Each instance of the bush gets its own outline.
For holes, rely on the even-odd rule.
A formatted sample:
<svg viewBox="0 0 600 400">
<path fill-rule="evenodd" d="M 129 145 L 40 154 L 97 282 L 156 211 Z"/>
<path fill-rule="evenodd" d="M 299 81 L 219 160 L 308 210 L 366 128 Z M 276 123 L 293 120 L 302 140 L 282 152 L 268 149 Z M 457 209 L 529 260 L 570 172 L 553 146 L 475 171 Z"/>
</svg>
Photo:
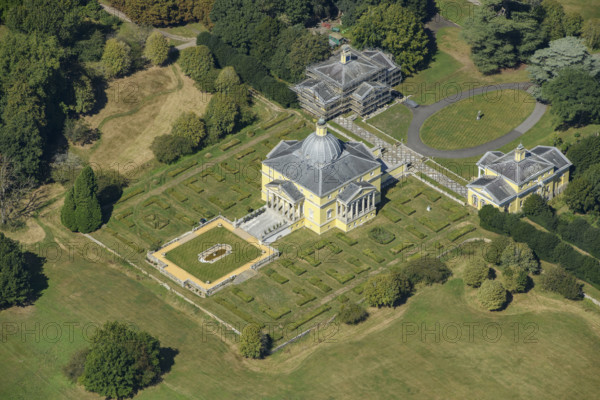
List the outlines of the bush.
<svg viewBox="0 0 600 400">
<path fill-rule="evenodd" d="M 395 239 L 395 235 L 392 233 L 380 227 L 376 227 L 374 228 L 368 232 L 369 237 L 376 242 L 380 244 L 387 244 L 391 242 Z"/>
<path fill-rule="evenodd" d="M 510 266 L 505 268 L 502 274 L 502 279 L 507 290 L 512 293 L 521 293 L 526 291 L 530 281 L 528 276 L 527 271 L 515 266 Z"/>
<path fill-rule="evenodd" d="M 468 263 L 465 267 L 463 279 L 466 284 L 475 288 L 480 287 L 483 282 L 489 278 L 490 272 L 489 267 L 481 260 L 477 259 Z"/>
<path fill-rule="evenodd" d="M 491 243 L 485 248 L 484 257 L 485 261 L 495 265 L 500 265 L 501 260 L 501 256 L 506 247 L 512 242 L 508 237 L 504 236 L 500 236 L 493 239 Z"/>
<path fill-rule="evenodd" d="M 130 47 L 127 44 L 116 39 L 108 39 L 106 42 L 102 57 L 102 63 L 107 76 L 112 78 L 113 77 L 121 76 L 127 73 L 131 67 L 132 62 L 131 51 Z"/>
<path fill-rule="evenodd" d="M 490 311 L 497 310 L 503 307 L 507 300 L 507 294 L 506 290 L 503 285 L 499 282 L 494 280 L 486 280 L 482 284 L 478 290 L 477 296 L 479 301 L 483 307 Z"/>
<path fill-rule="evenodd" d="M 537 274 L 540 270 L 540 264 L 533 252 L 526 243 L 510 243 L 501 254 L 501 264 L 504 268 L 510 266 L 517 267 L 531 273 Z"/>
<path fill-rule="evenodd" d="M 573 300 L 579 300 L 583 297 L 582 293 L 582 285 L 578 283 L 574 276 L 570 274 L 562 268 L 558 267 L 545 268 L 540 280 L 540 286 L 542 290 L 549 291 L 561 294 L 565 298 Z"/>
<path fill-rule="evenodd" d="M 372 306 L 379 307 L 385 306 L 389 307 L 393 306 L 409 295 L 412 290 L 412 285 L 409 279 L 399 274 L 393 273 L 389 273 L 387 274 L 380 274 L 369 279 L 365 284 L 363 293 L 368 304 Z"/>
<path fill-rule="evenodd" d="M 90 351 L 90 348 L 84 348 L 75 352 L 71 357 L 69 361 L 62 369 L 65 375 L 72 383 L 76 383 L 84 371 L 85 363 L 86 358 Z"/>
<path fill-rule="evenodd" d="M 193 152 L 193 145 L 187 138 L 173 135 L 162 135 L 156 137 L 153 141 L 151 148 L 157 160 L 162 163 L 170 164 L 176 161 L 182 156 L 190 154 Z"/>
<path fill-rule="evenodd" d="M 107 322 L 94 336 L 90 351 L 86 358 L 84 370 L 80 380 L 86 389 L 106 397 L 121 398 L 133 396 L 137 391 L 156 381 L 160 373 L 160 342 L 149 334 L 145 332 L 138 332 L 131 329 L 125 324 L 117 322 Z"/>
<path fill-rule="evenodd" d="M 427 285 L 430 285 L 434 283 L 444 283 L 452 274 L 449 268 L 437 258 L 424 257 L 410 262 L 401 270 L 401 274 L 409 280 L 413 286 L 419 283 L 423 283 Z"/>
<path fill-rule="evenodd" d="M 240 341 L 239 351 L 243 357 L 257 359 L 262 358 L 267 354 L 269 340 L 268 336 L 262 333 L 260 327 L 254 324 L 250 324 L 243 329 Z"/>
<path fill-rule="evenodd" d="M 364 308 L 357 304 L 353 303 L 346 303 L 341 306 L 338 314 L 336 319 L 341 322 L 349 325 L 353 325 L 363 321 L 368 317 L 368 313 Z"/>
<path fill-rule="evenodd" d="M 67 118 L 65 121 L 63 132 L 64 137 L 71 142 L 78 145 L 83 145 L 91 143 L 97 140 L 100 136 L 99 130 L 92 128 L 86 123 L 80 119 L 75 119 Z"/>
<path fill-rule="evenodd" d="M 169 45 L 168 41 L 164 35 L 157 31 L 156 31 L 149 35 L 146 41 L 144 52 L 144 56 L 149 59 L 152 64 L 157 65 L 161 65 L 165 63 L 168 58 L 169 49 Z"/>
</svg>

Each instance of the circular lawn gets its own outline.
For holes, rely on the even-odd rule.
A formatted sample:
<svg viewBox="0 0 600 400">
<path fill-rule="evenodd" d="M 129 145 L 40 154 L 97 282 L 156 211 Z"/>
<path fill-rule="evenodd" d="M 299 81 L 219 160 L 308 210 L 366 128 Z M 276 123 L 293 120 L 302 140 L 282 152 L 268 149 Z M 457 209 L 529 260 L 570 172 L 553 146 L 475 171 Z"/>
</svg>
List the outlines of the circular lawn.
<svg viewBox="0 0 600 400">
<path fill-rule="evenodd" d="M 441 150 L 454 150 L 474 147 L 491 141 L 505 135 L 518 126 L 532 113 L 536 103 L 534 98 L 524 91 L 513 89 L 493 91 L 461 100 L 444 108 L 427 119 L 420 130 L 420 135 L 423 142 L 430 147 Z M 477 120 L 478 111 L 481 111 L 481 119 Z"/>
</svg>

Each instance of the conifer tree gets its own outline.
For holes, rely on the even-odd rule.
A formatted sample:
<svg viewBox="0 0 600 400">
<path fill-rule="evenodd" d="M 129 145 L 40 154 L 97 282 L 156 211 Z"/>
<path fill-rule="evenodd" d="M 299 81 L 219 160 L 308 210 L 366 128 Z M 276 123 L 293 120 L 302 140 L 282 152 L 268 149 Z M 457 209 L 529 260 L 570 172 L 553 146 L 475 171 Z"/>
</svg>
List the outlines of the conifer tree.
<svg viewBox="0 0 600 400">
<path fill-rule="evenodd" d="M 2 233 L 0 233 L 0 308 L 24 303 L 30 296 L 32 292 L 30 281 L 30 274 L 27 268 L 25 257 L 19 245 L 19 243 L 7 237 Z"/>
<path fill-rule="evenodd" d="M 72 231 L 77 231 L 77 224 L 75 218 L 75 211 L 74 190 L 72 187 L 67 193 L 63 206 L 61 210 L 61 221 L 63 225 L 67 228 Z"/>
<path fill-rule="evenodd" d="M 102 216 L 99 202 L 96 195 L 97 189 L 97 184 L 95 174 L 90 166 L 84 168 L 76 180 L 74 187 L 75 211 L 75 218 L 78 230 L 83 233 L 89 233 L 99 228 L 102 222 Z"/>
</svg>

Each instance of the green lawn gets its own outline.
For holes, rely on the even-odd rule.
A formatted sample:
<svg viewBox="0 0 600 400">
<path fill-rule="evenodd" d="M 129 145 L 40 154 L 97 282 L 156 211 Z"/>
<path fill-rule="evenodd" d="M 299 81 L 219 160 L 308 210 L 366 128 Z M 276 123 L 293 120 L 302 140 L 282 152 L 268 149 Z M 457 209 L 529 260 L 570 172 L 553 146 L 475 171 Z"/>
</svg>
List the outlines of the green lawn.
<svg viewBox="0 0 600 400">
<path fill-rule="evenodd" d="M 367 122 L 384 132 L 398 140 L 406 142 L 408 128 L 412 119 L 412 113 L 404 104 L 396 104 L 387 110 L 368 120 Z"/>
<path fill-rule="evenodd" d="M 203 281 L 215 281 L 259 256 L 261 251 L 256 247 L 243 240 L 225 228 L 223 227 L 217 227 L 206 232 L 183 244 L 166 253 L 166 258 L 193 275 Z M 197 255 L 217 244 L 227 244 L 232 246 L 232 253 L 213 263 L 200 263 Z"/>
<path fill-rule="evenodd" d="M 511 90 L 503 90 L 471 97 L 453 104 L 443 109 L 426 120 L 421 130 L 421 138 L 425 144 L 437 149 L 450 150 L 473 147 L 491 141 L 508 133 L 515 128 L 529 116 L 535 106 L 535 101 L 530 95 L 523 91 Z M 476 120 L 478 110 L 482 111 L 482 120 Z"/>
</svg>

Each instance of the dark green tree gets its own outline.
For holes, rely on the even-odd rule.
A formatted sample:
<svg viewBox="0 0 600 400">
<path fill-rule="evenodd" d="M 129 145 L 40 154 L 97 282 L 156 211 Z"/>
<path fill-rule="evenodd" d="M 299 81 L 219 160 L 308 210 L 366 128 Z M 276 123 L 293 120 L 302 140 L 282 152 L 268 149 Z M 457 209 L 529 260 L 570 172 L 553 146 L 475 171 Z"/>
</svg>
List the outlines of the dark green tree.
<svg viewBox="0 0 600 400">
<path fill-rule="evenodd" d="M 501 255 L 504 250 L 511 242 L 509 238 L 505 236 L 499 236 L 494 238 L 490 244 L 486 248 L 484 254 L 484 260 L 489 263 L 496 265 L 500 265 L 501 259 Z"/>
<path fill-rule="evenodd" d="M 31 275 L 27 267 L 25 256 L 17 242 L 7 237 L 0 231 L 0 309 L 11 306 L 24 304 L 30 297 L 33 291 L 31 285 Z"/>
<path fill-rule="evenodd" d="M 589 168 L 600 160 L 600 136 L 593 135 L 585 138 L 570 147 L 567 153 L 567 157 L 573 164 L 574 167 L 573 176 L 581 176 Z"/>
<path fill-rule="evenodd" d="M 502 279 L 505 287 L 509 292 L 514 293 L 522 293 L 526 291 L 529 281 L 529 277 L 526 270 L 513 266 L 509 266 L 504 269 L 502 273 Z"/>
<path fill-rule="evenodd" d="M 552 105 L 551 112 L 559 117 L 560 121 L 565 124 L 578 126 L 585 125 L 592 123 L 600 122 L 600 91 L 600 84 L 596 78 L 592 77 L 589 73 L 578 68 L 566 68 L 561 70 L 558 76 L 551 81 L 546 83 L 542 87 L 542 95 L 550 101 Z"/>
<path fill-rule="evenodd" d="M 99 202 L 97 198 L 97 186 L 95 174 L 90 166 L 83 168 L 76 180 L 73 189 L 68 192 L 61 213 L 61 219 L 64 226 L 73 231 L 78 231 L 84 233 L 89 233 L 99 228 L 102 223 L 102 214 Z"/>
<path fill-rule="evenodd" d="M 210 143 L 216 143 L 219 139 L 233 131 L 238 121 L 240 115 L 239 111 L 239 107 L 231 97 L 223 93 L 216 93 L 211 99 L 207 107 L 204 118 L 207 126 L 208 136 Z"/>
<path fill-rule="evenodd" d="M 545 269 L 540 279 L 540 286 L 542 290 L 555 292 L 560 294 L 567 299 L 578 300 L 582 298 L 582 285 L 578 283 L 575 277 L 563 269 L 563 268 L 551 266 Z"/>
<path fill-rule="evenodd" d="M 353 28 L 353 43 L 359 48 L 381 48 L 391 53 L 394 57 L 396 62 L 400 64 L 405 72 L 414 73 L 422 66 L 428 51 L 428 39 L 421 23 L 412 12 L 398 4 L 384 4 L 369 8 L 367 12 L 363 14 Z"/>
<path fill-rule="evenodd" d="M 61 223 L 68 229 L 74 232 L 78 231 L 78 227 L 75 212 L 76 208 L 74 196 L 74 190 L 75 189 L 71 188 L 67 191 L 64 203 L 61 209 Z"/>
<path fill-rule="evenodd" d="M 90 352 L 86 355 L 84 370 L 79 380 L 87 390 L 112 398 L 121 398 L 130 397 L 138 391 L 156 381 L 160 374 L 160 342 L 148 333 L 134 331 L 125 324 L 117 322 L 107 322 L 94 336 Z"/>
<path fill-rule="evenodd" d="M 169 164 L 174 162 L 182 156 L 190 154 L 193 152 L 193 148 L 192 143 L 188 139 L 184 137 L 167 134 L 168 135 L 162 135 L 155 137 L 150 147 L 154 155 L 159 162 Z"/>
<path fill-rule="evenodd" d="M 516 267 L 518 268 L 534 274 L 539 273 L 540 269 L 540 264 L 533 252 L 526 243 L 510 243 L 504 250 L 501 255 L 501 263 L 502 267 Z"/>
</svg>

